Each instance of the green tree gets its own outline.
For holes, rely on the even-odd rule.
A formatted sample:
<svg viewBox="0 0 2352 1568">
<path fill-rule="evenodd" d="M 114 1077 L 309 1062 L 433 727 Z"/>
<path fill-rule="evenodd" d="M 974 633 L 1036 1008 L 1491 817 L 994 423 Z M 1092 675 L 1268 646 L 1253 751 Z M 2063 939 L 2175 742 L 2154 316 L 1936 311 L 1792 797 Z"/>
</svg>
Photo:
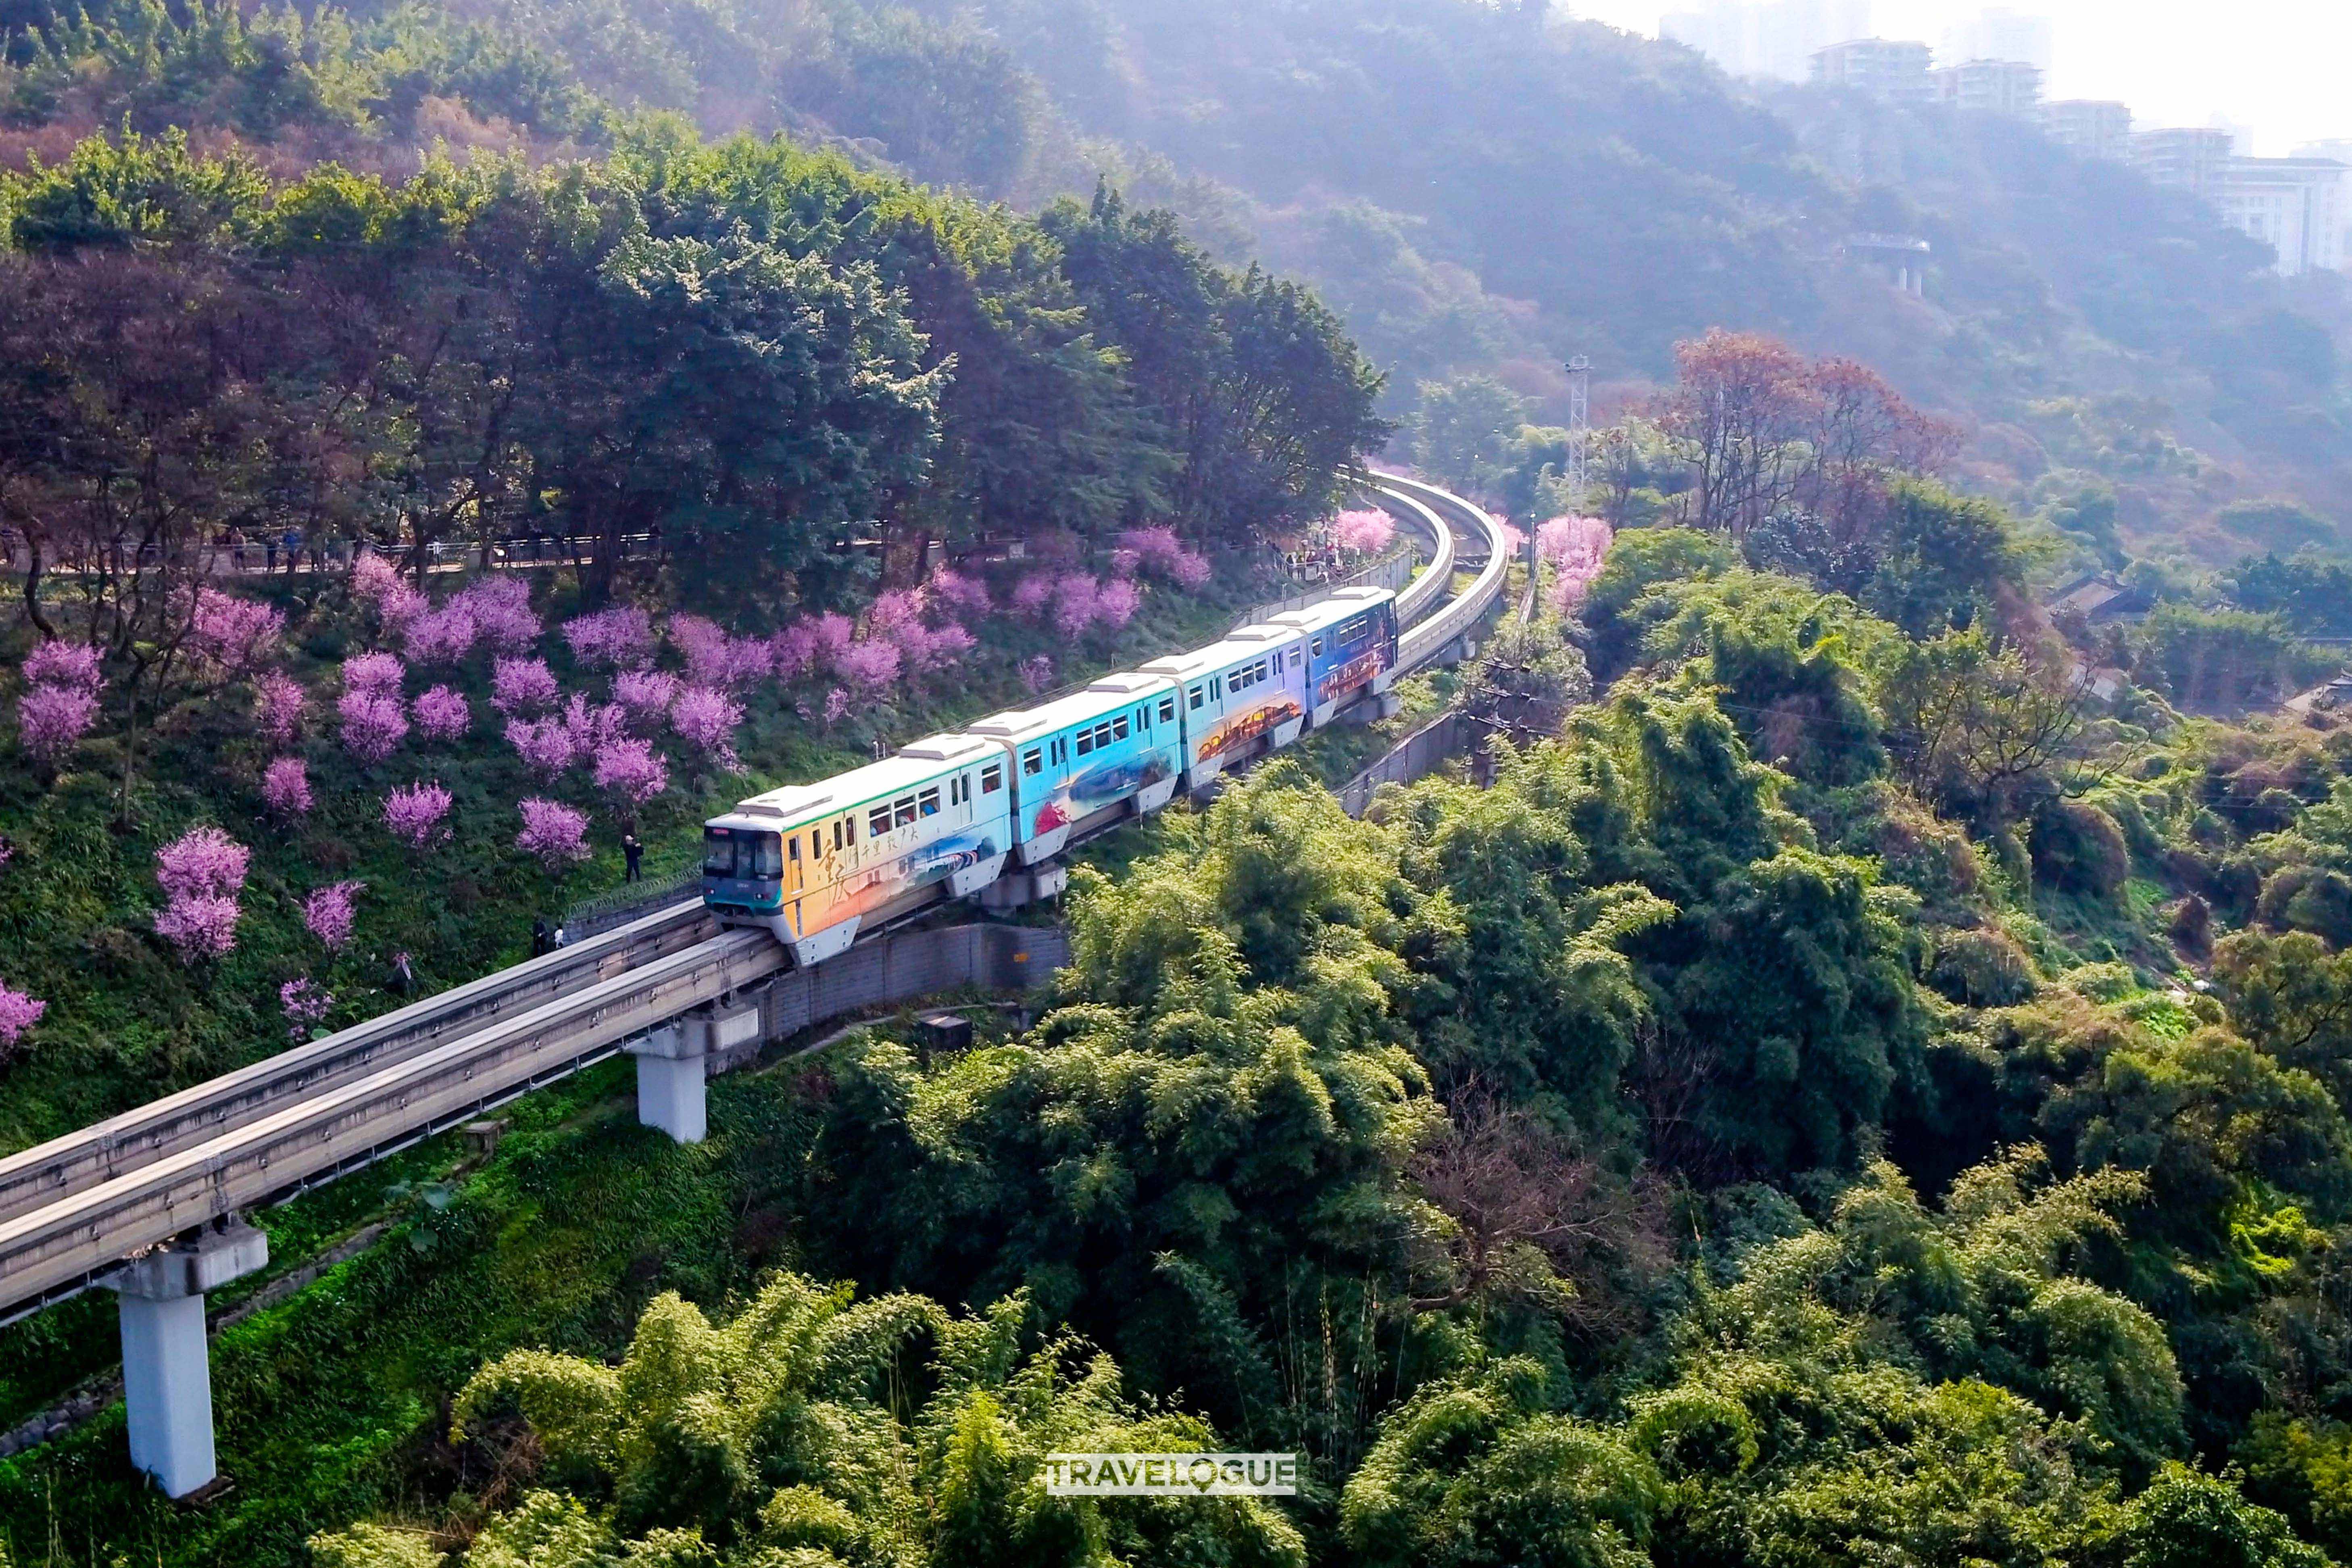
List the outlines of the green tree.
<svg viewBox="0 0 2352 1568">
<path fill-rule="evenodd" d="M 1481 489 L 1496 481 L 1525 422 L 1525 400 L 1489 375 L 1471 375 L 1443 383 L 1423 383 L 1418 389 L 1419 411 L 1414 424 L 1415 456 L 1425 468 L 1458 489 Z"/>
</svg>

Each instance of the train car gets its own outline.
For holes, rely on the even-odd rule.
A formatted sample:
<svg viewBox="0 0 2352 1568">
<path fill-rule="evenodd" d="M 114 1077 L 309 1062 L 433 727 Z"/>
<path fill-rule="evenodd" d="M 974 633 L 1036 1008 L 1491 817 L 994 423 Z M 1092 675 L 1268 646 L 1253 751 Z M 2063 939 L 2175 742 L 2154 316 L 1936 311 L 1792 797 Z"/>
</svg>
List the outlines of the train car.
<svg viewBox="0 0 2352 1568">
<path fill-rule="evenodd" d="M 949 735 L 922 741 L 885 760 L 814 784 L 788 786 L 741 801 L 733 811 L 705 824 L 704 900 L 724 924 L 762 926 L 789 946 L 799 964 L 813 964 L 848 948 L 861 928 L 915 906 L 942 882 L 950 897 L 973 893 L 1000 876 L 1013 840 L 1011 762 L 1001 743 L 976 735 Z"/>
<path fill-rule="evenodd" d="M 1339 591 L 1313 605 L 1271 616 L 1267 624 L 1297 631 L 1307 636 L 1305 691 L 1309 729 L 1329 723 L 1340 710 L 1364 695 L 1385 693 L 1393 679 L 1399 655 L 1394 593 L 1385 589 L 1350 588 Z"/>
<path fill-rule="evenodd" d="M 1234 763 L 1261 748 L 1276 749 L 1296 741 L 1306 720 L 1305 662 L 1307 636 L 1293 628 L 1255 624 L 1208 647 L 1146 664 L 1139 673 L 1175 682 L 1186 744 L 1181 783 L 1188 794 L 1203 788 Z"/>
<path fill-rule="evenodd" d="M 1002 744 L 1013 767 L 1014 795 L 1013 854 L 1022 866 L 1034 866 L 1063 851 L 1074 830 L 1094 819 L 1107 820 L 1115 813 L 1144 814 L 1163 807 L 1175 790 L 1184 754 L 1175 685 L 1165 678 L 1127 673 L 1107 677 L 1082 690 L 1030 709 L 1001 712 L 969 727 L 967 733 Z"/>
</svg>

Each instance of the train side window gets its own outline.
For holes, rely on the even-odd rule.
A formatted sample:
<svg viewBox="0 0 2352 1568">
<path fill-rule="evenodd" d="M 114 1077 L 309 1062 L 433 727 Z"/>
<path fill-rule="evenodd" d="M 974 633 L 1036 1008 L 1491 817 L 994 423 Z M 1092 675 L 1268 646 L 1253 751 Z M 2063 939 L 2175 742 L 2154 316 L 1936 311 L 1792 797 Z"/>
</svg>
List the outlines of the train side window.
<svg viewBox="0 0 2352 1568">
<path fill-rule="evenodd" d="M 884 804 L 872 808 L 869 812 L 867 826 L 871 835 L 877 837 L 888 833 L 891 828 L 891 814 L 889 805 Z"/>
<path fill-rule="evenodd" d="M 1032 748 L 1023 754 L 1023 772 L 1024 776 L 1033 776 L 1038 774 L 1042 768 L 1042 752 L 1040 748 Z"/>
<path fill-rule="evenodd" d="M 1318 637 L 1313 639 L 1310 644 L 1310 648 L 1313 655 L 1318 658 L 1321 657 L 1324 650 L 1322 638 Z"/>
<path fill-rule="evenodd" d="M 1223 695 L 1224 684 L 1223 678 L 1213 678 L 1209 683 L 1210 694 L 1213 700 L 1221 700 Z"/>
<path fill-rule="evenodd" d="M 1293 647 L 1290 652 L 1290 663 L 1293 668 L 1298 667 L 1303 662 L 1304 655 L 1302 648 Z"/>
<path fill-rule="evenodd" d="M 810 858 L 813 862 L 821 858 L 824 853 L 823 828 L 810 830 L 809 838 L 809 851 Z"/>
<path fill-rule="evenodd" d="M 1066 765 L 1069 759 L 1068 741 L 1066 737 L 1058 737 L 1051 742 L 1053 762 L 1057 765 Z"/>
<path fill-rule="evenodd" d="M 916 800 L 914 796 L 899 797 L 895 804 L 895 826 L 901 826 L 912 824 L 917 820 Z"/>
<path fill-rule="evenodd" d="M 981 793 L 996 793 L 1001 789 L 1003 783 L 1003 767 L 1001 763 L 992 763 L 983 768 L 981 774 Z"/>
<path fill-rule="evenodd" d="M 1121 713 L 1111 723 L 1111 738 L 1116 741 L 1127 740 L 1130 732 L 1129 720 L 1126 714 Z"/>
<path fill-rule="evenodd" d="M 857 822 L 853 814 L 845 822 L 845 843 L 853 847 L 857 840 Z"/>
<path fill-rule="evenodd" d="M 1196 685 L 1189 689 L 1189 706 L 1193 710 L 1200 710 L 1204 705 L 1204 688 Z"/>
<path fill-rule="evenodd" d="M 1176 716 L 1176 704 L 1173 696 L 1161 700 L 1159 710 L 1160 721 L 1163 722 L 1173 722 Z M 1194 705 L 1198 706 L 1197 695 Z"/>
<path fill-rule="evenodd" d="M 801 860 L 800 842 L 796 833 L 787 840 L 788 860 L 794 865 L 798 865 Z"/>
<path fill-rule="evenodd" d="M 832 847 L 836 853 L 844 847 L 844 822 L 837 820 L 831 825 Z"/>
<path fill-rule="evenodd" d="M 1089 754 L 1094 748 L 1094 731 L 1090 729 L 1086 731 L 1079 731 L 1076 737 L 1076 754 L 1082 757 Z"/>
<path fill-rule="evenodd" d="M 940 791 L 936 786 L 921 792 L 919 797 L 919 814 L 922 816 L 938 815 L 941 808 Z"/>
</svg>

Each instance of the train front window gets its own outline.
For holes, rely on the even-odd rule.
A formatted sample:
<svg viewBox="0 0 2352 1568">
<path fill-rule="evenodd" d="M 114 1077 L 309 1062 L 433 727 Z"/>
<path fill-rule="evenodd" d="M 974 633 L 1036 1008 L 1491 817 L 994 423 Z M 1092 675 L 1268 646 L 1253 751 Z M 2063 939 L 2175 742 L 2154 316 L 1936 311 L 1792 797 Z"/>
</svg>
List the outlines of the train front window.
<svg viewBox="0 0 2352 1568">
<path fill-rule="evenodd" d="M 742 850 L 739 854 L 739 867 L 749 861 L 748 875 L 757 879 L 777 879 L 782 874 L 782 845 L 779 834 L 759 834 L 746 837 Z"/>
<path fill-rule="evenodd" d="M 704 875 L 718 879 L 733 879 L 736 875 L 738 837 L 730 829 L 709 827 L 706 829 Z"/>
</svg>

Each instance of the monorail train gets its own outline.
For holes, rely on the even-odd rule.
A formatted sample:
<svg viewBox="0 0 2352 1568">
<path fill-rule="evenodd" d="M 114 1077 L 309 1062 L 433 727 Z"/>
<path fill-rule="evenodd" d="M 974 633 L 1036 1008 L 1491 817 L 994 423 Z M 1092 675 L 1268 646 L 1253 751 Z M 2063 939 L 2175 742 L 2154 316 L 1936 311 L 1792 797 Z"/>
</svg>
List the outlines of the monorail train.
<svg viewBox="0 0 2352 1568">
<path fill-rule="evenodd" d="M 940 898 L 979 894 L 1016 866 L 1033 876 L 1079 835 L 1166 805 L 1178 791 L 1199 792 L 1235 763 L 1291 743 L 1307 729 L 1329 724 L 1347 705 L 1389 689 L 1399 654 L 1394 594 L 1359 587 L 1240 629 L 1213 646 L 1101 678 L 1080 690 L 913 743 L 889 758 L 814 784 L 786 786 L 749 799 L 705 825 L 704 901 L 726 925 L 761 925 L 792 948 L 797 964 L 813 964 L 847 949 L 860 930 Z"/>
</svg>

